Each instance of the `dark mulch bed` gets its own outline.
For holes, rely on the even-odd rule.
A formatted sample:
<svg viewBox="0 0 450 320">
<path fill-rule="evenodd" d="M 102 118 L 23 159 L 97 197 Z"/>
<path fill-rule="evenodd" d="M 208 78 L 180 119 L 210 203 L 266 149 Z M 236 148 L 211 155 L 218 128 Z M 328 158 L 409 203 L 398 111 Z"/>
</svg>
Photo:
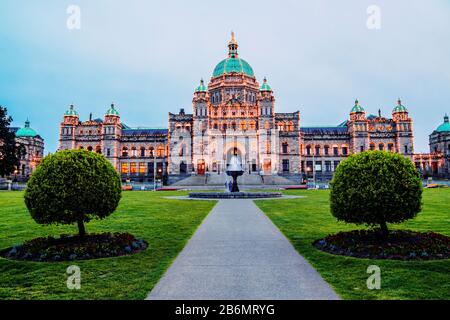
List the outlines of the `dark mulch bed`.
<svg viewBox="0 0 450 320">
<path fill-rule="evenodd" d="M 432 232 L 423 233 L 406 230 L 396 230 L 390 231 L 388 238 L 384 240 L 380 239 L 380 230 L 357 230 L 348 232 L 341 232 L 313 242 L 313 246 L 323 251 L 334 254 L 361 258 L 380 259 L 407 260 L 423 260 L 446 259 L 450 258 L 450 237 Z"/>
<path fill-rule="evenodd" d="M 43 262 L 53 262 L 94 259 L 99 258 L 114 257 L 132 254 L 140 252 L 146 249 L 148 245 L 147 241 L 137 239 L 132 235 L 128 233 L 103 233 L 101 234 L 88 234 L 83 237 L 75 236 L 62 235 L 58 238 L 49 237 L 45 238 L 38 238 L 27 241 L 23 244 L 0 251 L 0 256 L 10 259 Z"/>
</svg>

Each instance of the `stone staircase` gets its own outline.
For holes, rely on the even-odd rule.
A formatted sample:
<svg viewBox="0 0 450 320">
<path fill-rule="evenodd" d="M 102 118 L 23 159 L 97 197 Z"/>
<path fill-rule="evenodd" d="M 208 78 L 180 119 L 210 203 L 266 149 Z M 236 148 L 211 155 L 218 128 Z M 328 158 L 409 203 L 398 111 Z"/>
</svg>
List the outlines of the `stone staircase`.
<svg viewBox="0 0 450 320">
<path fill-rule="evenodd" d="M 241 185 L 251 186 L 266 185 L 295 185 L 300 183 L 281 176 L 277 176 L 269 175 L 261 176 L 258 174 L 252 174 L 244 173 L 242 176 L 238 177 L 238 184 Z M 213 173 L 207 176 L 206 175 L 190 176 L 171 184 L 171 186 L 201 186 L 205 185 L 210 186 L 224 186 L 226 181 L 232 178 L 222 174 Z"/>
<path fill-rule="evenodd" d="M 171 186 L 194 186 L 205 185 L 206 180 L 206 176 L 202 175 L 193 175 L 195 176 L 190 176 L 184 179 L 178 181 L 172 184 Z"/>
</svg>

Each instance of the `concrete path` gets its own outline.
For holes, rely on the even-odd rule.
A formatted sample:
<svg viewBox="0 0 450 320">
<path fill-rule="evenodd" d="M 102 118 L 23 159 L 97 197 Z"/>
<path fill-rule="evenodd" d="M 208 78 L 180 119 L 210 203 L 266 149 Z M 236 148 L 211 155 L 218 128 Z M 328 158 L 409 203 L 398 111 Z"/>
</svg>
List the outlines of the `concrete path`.
<svg viewBox="0 0 450 320">
<path fill-rule="evenodd" d="M 250 200 L 220 200 L 213 209 L 165 274 L 150 293 L 147 299 L 163 300 L 168 299 L 174 300 L 221 299 L 240 300 L 263 299 L 340 299 L 321 277 L 295 249 L 258 207 Z"/>
</svg>

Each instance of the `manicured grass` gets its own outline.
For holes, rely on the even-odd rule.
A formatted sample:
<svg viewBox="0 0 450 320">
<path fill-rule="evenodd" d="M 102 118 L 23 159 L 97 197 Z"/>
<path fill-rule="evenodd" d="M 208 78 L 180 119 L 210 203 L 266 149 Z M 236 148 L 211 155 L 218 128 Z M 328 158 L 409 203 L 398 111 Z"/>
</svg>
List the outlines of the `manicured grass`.
<svg viewBox="0 0 450 320">
<path fill-rule="evenodd" d="M 316 249 L 310 244 L 315 240 L 333 233 L 361 228 L 354 225 L 337 222 L 329 210 L 329 191 L 292 190 L 284 192 L 288 194 L 305 196 L 305 198 L 293 199 L 256 201 L 259 206 L 287 237 L 298 251 L 302 255 L 317 269 L 322 276 L 336 291 L 344 299 L 450 299 L 450 260 L 420 261 L 394 261 L 361 259 L 332 255 Z M 408 229 L 422 231 L 433 231 L 450 236 L 450 189 L 425 189 L 423 196 L 423 211 L 414 219 L 399 225 L 390 225 L 389 228 Z M 366 282 L 369 275 L 366 272 L 368 265 L 378 265 L 381 269 L 381 290 L 368 290 Z"/>
<path fill-rule="evenodd" d="M 118 210 L 103 221 L 93 221 L 87 224 L 87 232 L 129 232 L 149 242 L 149 248 L 143 252 L 133 255 L 114 258 L 56 263 L 42 263 L 12 261 L 0 258 L 0 299 L 143 299 L 154 286 L 214 205 L 214 201 L 188 201 L 165 199 L 165 196 L 187 194 L 182 192 L 124 192 Z M 22 192 L 6 192 L 0 192 L 0 249 L 6 248 L 40 236 L 76 233 L 76 226 L 40 226 L 33 221 L 24 204 Z M 78 265 L 81 270 L 81 290 L 68 290 L 66 284 L 67 279 L 66 268 L 71 265 Z"/>
</svg>

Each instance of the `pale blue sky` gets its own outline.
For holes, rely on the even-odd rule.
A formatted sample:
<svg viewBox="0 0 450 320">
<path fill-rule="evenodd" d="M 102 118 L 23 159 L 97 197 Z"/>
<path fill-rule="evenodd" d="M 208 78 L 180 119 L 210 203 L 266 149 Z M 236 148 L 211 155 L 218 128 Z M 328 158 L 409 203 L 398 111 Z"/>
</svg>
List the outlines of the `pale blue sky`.
<svg viewBox="0 0 450 320">
<path fill-rule="evenodd" d="M 59 121 L 70 103 L 74 103 L 83 120 L 92 112 L 94 117 L 102 117 L 112 100 L 116 103 L 123 121 L 131 126 L 167 127 L 167 112 L 176 112 L 182 107 L 190 112 L 193 91 L 200 78 L 209 79 L 216 64 L 226 56 L 230 30 L 235 30 L 240 56 L 251 64 L 259 81 L 266 76 L 276 95 L 276 108 L 279 113 L 300 110 L 302 126 L 337 124 L 346 119 L 356 97 L 369 113 L 377 114 L 378 109 L 388 116 L 400 96 L 414 120 L 416 151 L 428 152 L 428 136 L 443 120 L 444 113 L 450 111 L 450 2 L 445 0 L 333 1 L 210 1 L 173 1 L 50 0 L 44 1 L 0 0 L 0 104 L 7 106 L 16 126 L 22 125 L 28 116 L 32 126 L 46 139 L 46 151 L 55 151 L 58 145 Z M 67 8 L 71 3 L 81 7 L 81 30 L 69 31 L 66 26 Z M 381 7 L 381 30 L 368 30 L 366 8 L 373 3 Z"/>
</svg>

